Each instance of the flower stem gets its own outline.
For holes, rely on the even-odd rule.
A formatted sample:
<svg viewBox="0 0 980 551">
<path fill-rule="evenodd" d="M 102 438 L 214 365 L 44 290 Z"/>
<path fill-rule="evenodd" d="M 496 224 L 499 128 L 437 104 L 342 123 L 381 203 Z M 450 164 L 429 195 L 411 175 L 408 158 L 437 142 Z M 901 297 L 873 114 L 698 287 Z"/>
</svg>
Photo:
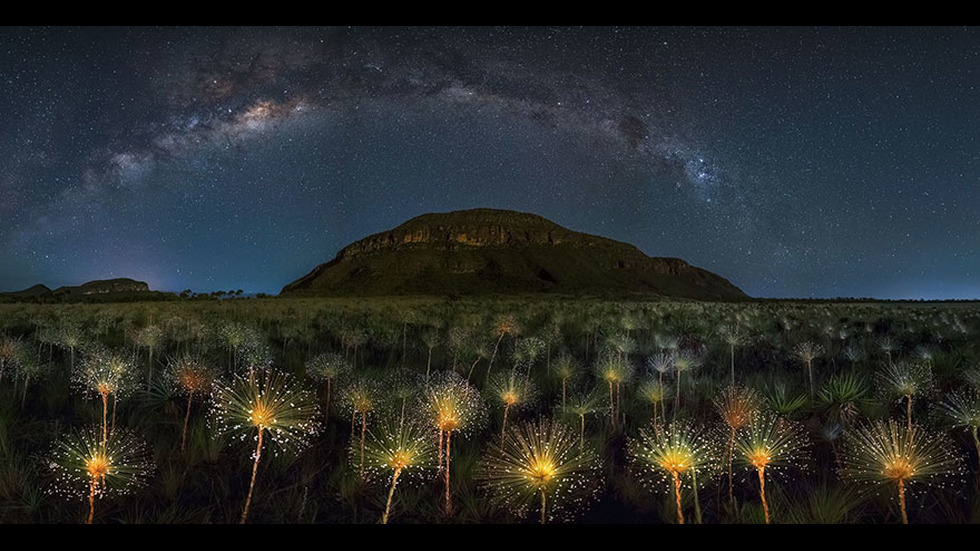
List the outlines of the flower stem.
<svg viewBox="0 0 980 551">
<path fill-rule="evenodd" d="M 452 509 L 450 491 L 450 442 L 452 431 L 446 431 L 445 450 L 445 511 L 447 515 L 451 514 Z"/>
<path fill-rule="evenodd" d="M 394 472 L 391 485 L 388 495 L 386 507 L 382 519 L 382 524 L 387 524 L 389 516 L 391 504 L 396 485 L 402 469 L 399 466 Z"/>
<path fill-rule="evenodd" d="M 695 512 L 695 516 L 697 524 L 702 524 L 702 514 L 699 502 L 697 479 L 696 478 L 696 469 L 693 465 L 691 469 L 692 473 L 692 480 L 694 495 Z"/>
<path fill-rule="evenodd" d="M 541 498 L 541 517 L 540 524 L 547 524 L 546 509 L 546 494 L 543 486 L 540 490 Z"/>
<path fill-rule="evenodd" d="M 762 467 L 757 470 L 760 483 L 760 495 L 763 506 L 765 519 L 765 524 L 770 524 L 770 520 L 769 509 L 766 499 L 765 494 L 765 482 L 764 473 L 765 467 Z"/>
<path fill-rule="evenodd" d="M 683 515 L 681 501 L 681 484 L 679 476 L 676 470 L 672 472 L 674 483 L 675 498 L 677 510 L 678 520 L 678 524 L 685 524 L 684 516 Z"/>
<path fill-rule="evenodd" d="M 907 430 L 910 431 L 912 430 L 912 425 L 911 421 L 912 415 L 912 397 L 910 393 L 907 397 Z"/>
<path fill-rule="evenodd" d="M 89 501 L 90 509 L 89 514 L 87 520 L 87 524 L 92 524 L 94 516 L 94 504 L 97 487 L 97 477 L 93 477 L 90 486 Z"/>
<path fill-rule="evenodd" d="M 511 404 L 507 403 L 504 410 L 502 426 L 501 433 L 501 447 L 504 444 L 506 424 L 508 414 L 510 405 Z"/>
<path fill-rule="evenodd" d="M 980 439 L 978 439 L 978 427 L 974 426 L 971 431 L 973 439 L 978 456 L 978 472 L 980 472 Z"/>
<path fill-rule="evenodd" d="M 900 478 L 898 481 L 898 487 L 899 501 L 901 512 L 903 524 L 908 524 L 908 519 L 906 510 L 905 493 L 904 480 Z"/>
<path fill-rule="evenodd" d="M 730 503 L 734 505 L 733 488 L 733 460 L 736 431 L 734 425 L 731 429 L 731 438 L 728 453 L 728 482 Z"/>
<path fill-rule="evenodd" d="M 107 411 L 108 407 L 107 400 L 107 393 L 101 393 L 101 397 L 103 404 L 103 414 L 102 437 L 102 449 L 105 450 L 107 443 Z"/>
<path fill-rule="evenodd" d="M 260 426 L 258 430 L 258 438 L 250 485 L 244 509 L 240 520 L 240 524 L 244 524 L 249 510 L 254 488 L 254 484 L 256 477 L 258 464 L 260 459 L 263 440 L 263 428 Z"/>
<path fill-rule="evenodd" d="M 183 453 L 185 450 L 185 445 L 186 441 L 187 431 L 192 399 L 193 395 L 193 390 L 189 394 L 187 404 L 184 423 L 183 426 L 181 446 L 181 452 Z"/>
<path fill-rule="evenodd" d="M 360 450 L 360 476 L 363 480 L 364 476 L 364 463 L 365 443 L 366 421 L 366 417 L 367 413 L 365 410 L 362 414 L 362 418 Z"/>
</svg>

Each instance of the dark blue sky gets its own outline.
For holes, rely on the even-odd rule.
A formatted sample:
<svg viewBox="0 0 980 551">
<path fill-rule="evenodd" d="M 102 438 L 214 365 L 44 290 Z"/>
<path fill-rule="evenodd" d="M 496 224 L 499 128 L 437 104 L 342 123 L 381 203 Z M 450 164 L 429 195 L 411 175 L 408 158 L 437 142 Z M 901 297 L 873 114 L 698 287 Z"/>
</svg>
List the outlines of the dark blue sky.
<svg viewBox="0 0 980 551">
<path fill-rule="evenodd" d="M 342 28 L 0 28 L 0 290 L 17 290 L 40 282 L 52 287 L 108 277 L 132 277 L 164 290 L 275 292 L 355 240 L 424 213 L 479 207 L 516 209 L 541 214 L 569 228 L 631 242 L 651 256 L 678 256 L 729 279 L 754 297 L 980 298 L 980 29 L 750 28 Z"/>
</svg>

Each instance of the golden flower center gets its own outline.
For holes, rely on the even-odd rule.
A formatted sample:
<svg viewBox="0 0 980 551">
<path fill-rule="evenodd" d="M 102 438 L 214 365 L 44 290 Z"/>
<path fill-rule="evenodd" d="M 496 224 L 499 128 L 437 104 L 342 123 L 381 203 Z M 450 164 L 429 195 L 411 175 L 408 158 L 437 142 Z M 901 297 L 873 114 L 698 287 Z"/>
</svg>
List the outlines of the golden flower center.
<svg viewBox="0 0 980 551">
<path fill-rule="evenodd" d="M 768 450 L 756 450 L 751 453 L 748 458 L 751 465 L 757 469 L 765 468 L 771 461 L 771 456 L 768 452 Z"/>
<path fill-rule="evenodd" d="M 86 470 L 90 478 L 103 478 L 110 472 L 111 464 L 108 458 L 100 453 L 89 458 L 86 464 Z"/>
<path fill-rule="evenodd" d="M 400 470 L 404 468 L 410 464 L 412 460 L 412 454 L 404 450 L 397 450 L 391 457 L 388 462 L 389 467 L 393 469 Z"/>
<path fill-rule="evenodd" d="M 883 472 L 884 476 L 890 479 L 897 480 L 903 480 L 912 478 L 914 474 L 914 470 L 911 464 L 907 461 L 903 459 L 896 459 L 887 463 Z"/>
<path fill-rule="evenodd" d="M 274 412 L 265 404 L 259 403 L 250 411 L 249 420 L 253 426 L 261 428 L 267 428 L 275 423 Z"/>
<path fill-rule="evenodd" d="M 663 469 L 669 472 L 680 474 L 686 472 L 692 465 L 693 459 L 689 453 L 678 450 L 665 454 L 661 459 L 660 464 Z"/>
<path fill-rule="evenodd" d="M 517 393 L 513 391 L 506 391 L 502 396 L 504 403 L 509 406 L 514 404 L 520 399 Z"/>
<path fill-rule="evenodd" d="M 454 413 L 444 412 L 439 415 L 437 425 L 441 431 L 453 431 L 458 429 L 460 424 L 459 417 Z"/>
<path fill-rule="evenodd" d="M 529 477 L 534 480 L 540 485 L 544 485 L 554 477 L 556 470 L 553 461 L 547 458 L 534 460 L 530 466 L 529 473 Z"/>
</svg>

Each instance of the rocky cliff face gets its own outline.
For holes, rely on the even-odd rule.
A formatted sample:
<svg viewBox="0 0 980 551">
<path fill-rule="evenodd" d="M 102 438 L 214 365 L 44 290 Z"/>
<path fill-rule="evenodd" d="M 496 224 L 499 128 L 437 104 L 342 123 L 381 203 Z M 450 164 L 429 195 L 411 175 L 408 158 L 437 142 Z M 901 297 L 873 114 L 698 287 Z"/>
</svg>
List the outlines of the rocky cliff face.
<svg viewBox="0 0 980 551">
<path fill-rule="evenodd" d="M 96 295 L 102 295 L 114 293 L 147 292 L 151 291 L 147 283 L 126 278 L 119 278 L 110 280 L 99 280 L 88 282 L 78 286 L 71 286 L 61 287 L 52 292 L 56 295 L 87 296 Z"/>
<path fill-rule="evenodd" d="M 437 225 L 417 228 L 405 228 L 374 235 L 359 241 L 341 250 L 341 256 L 352 256 L 405 245 L 422 245 L 446 248 L 458 246 L 485 247 L 510 247 L 540 244 L 554 245 L 563 242 L 563 236 L 552 231 L 543 231 L 537 232 L 520 229 L 516 230 L 496 225 L 465 227 Z"/>
<path fill-rule="evenodd" d="M 169 293 L 152 292 L 147 283 L 126 278 L 92 281 L 76 286 L 65 286 L 52 290 L 43 285 L 37 285 L 22 291 L 11 293 L 0 293 L 0 298 L 7 301 L 30 300 L 38 300 L 44 302 L 99 302 L 125 300 L 155 300 L 164 299 Z"/>
<path fill-rule="evenodd" d="M 73 291 L 84 295 L 95 295 L 112 293 L 131 292 L 146 292 L 150 291 L 148 283 L 123 278 L 122 279 L 102 280 L 89 282 L 75 288 Z"/>
<path fill-rule="evenodd" d="M 391 230 L 369 236 L 342 249 L 333 260 L 316 268 L 309 274 L 284 288 L 283 293 L 332 294 L 466 294 L 548 292 L 564 294 L 652 294 L 726 300 L 745 298 L 744 294 L 724 279 L 675 258 L 650 258 L 632 245 L 567 229 L 534 214 L 488 209 L 473 210 L 418 216 Z"/>
<path fill-rule="evenodd" d="M 533 245 L 553 245 L 570 241 L 574 233 L 533 214 L 520 213 L 487 209 L 477 209 L 470 211 L 460 211 L 467 214 L 449 213 L 442 215 L 421 215 L 389 231 L 370 236 L 345 247 L 337 257 L 353 257 L 358 255 L 412 245 L 446 249 L 461 247 L 523 247 Z"/>
</svg>

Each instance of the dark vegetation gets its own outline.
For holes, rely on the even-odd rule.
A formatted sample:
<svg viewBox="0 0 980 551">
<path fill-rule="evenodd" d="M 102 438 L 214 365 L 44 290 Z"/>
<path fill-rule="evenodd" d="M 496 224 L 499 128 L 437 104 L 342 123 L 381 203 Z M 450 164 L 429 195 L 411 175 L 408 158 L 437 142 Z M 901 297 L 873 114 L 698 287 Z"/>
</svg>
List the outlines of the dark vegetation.
<svg viewBox="0 0 980 551">
<path fill-rule="evenodd" d="M 76 487 L 58 475 L 57 443 L 91 429 L 98 436 L 106 414 L 107 439 L 130 434 L 145 446 L 143 460 L 153 464 L 119 494 L 107 484 L 93 499 L 94 523 L 238 523 L 256 470 L 248 523 L 377 523 L 391 498 L 389 523 L 539 522 L 543 494 L 548 522 L 677 522 L 732 523 L 764 523 L 760 477 L 772 522 L 901 523 L 900 480 L 908 519 L 913 523 L 968 523 L 980 520 L 976 431 L 980 421 L 980 311 L 975 304 L 923 305 L 759 303 L 635 302 L 582 299 L 279 299 L 229 301 L 0 306 L 0 523 L 73 523 L 87 520 L 91 485 Z M 296 445 L 279 446 L 270 428 L 260 461 L 255 458 L 255 432 L 220 432 L 231 414 L 215 405 L 233 385 L 274 376 L 287 378 L 317 407 L 315 433 L 298 424 Z M 452 429 L 448 478 L 431 424 L 435 389 L 452 378 L 480 391 L 471 425 Z M 521 437 L 542 430 L 554 432 L 569 456 L 533 466 L 538 486 L 500 482 L 499 460 L 522 462 Z M 898 464 L 882 467 L 880 476 L 860 471 L 860 465 L 877 461 L 867 443 L 891 430 L 901 438 L 911 435 L 933 462 L 909 474 Z M 426 443 L 395 486 L 377 447 L 400 426 L 412 426 L 411 437 Z M 751 452 L 764 436 L 755 425 L 793 435 L 795 448 L 760 472 Z M 659 467 L 658 441 L 674 433 L 702 444 L 668 450 L 697 469 Z M 84 370 L 110 363 L 120 375 L 102 402 Z M 760 422 L 739 424 L 735 405 Z M 728 450 L 733 449 L 730 496 Z M 560 479 L 562 464 L 575 471 Z"/>
</svg>

